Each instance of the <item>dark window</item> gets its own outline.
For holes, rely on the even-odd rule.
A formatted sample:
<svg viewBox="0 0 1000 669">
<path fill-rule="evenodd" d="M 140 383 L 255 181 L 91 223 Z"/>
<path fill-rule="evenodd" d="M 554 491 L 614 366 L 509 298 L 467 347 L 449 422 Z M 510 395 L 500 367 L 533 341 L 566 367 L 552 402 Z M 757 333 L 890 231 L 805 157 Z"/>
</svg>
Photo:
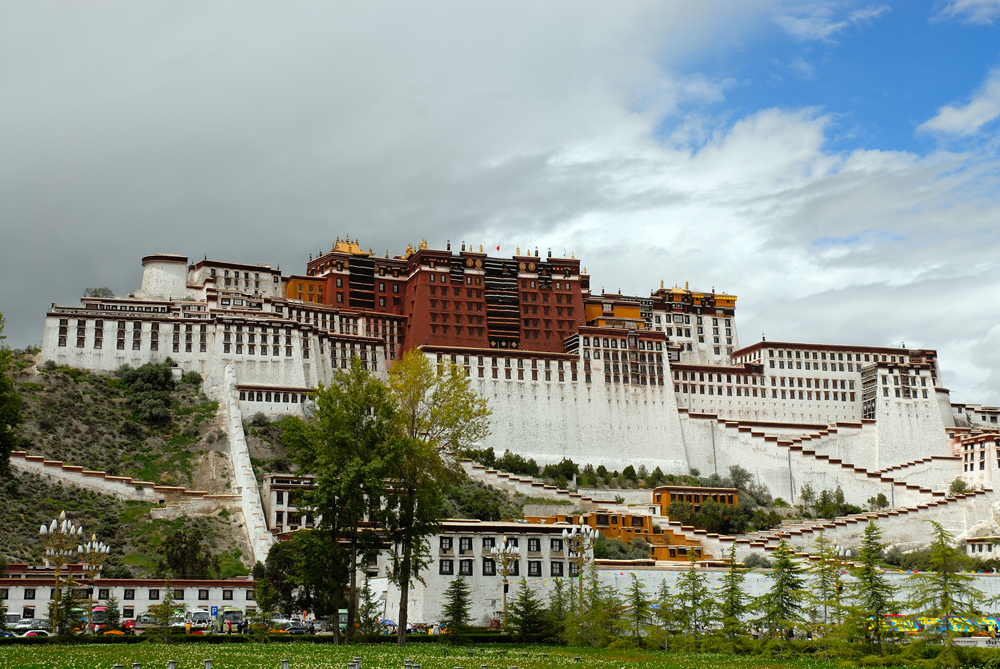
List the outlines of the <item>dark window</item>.
<svg viewBox="0 0 1000 669">
<path fill-rule="evenodd" d="M 460 575 L 467 576 L 471 576 L 473 573 L 473 559 L 461 559 L 459 567 L 460 567 L 459 571 Z"/>
<path fill-rule="evenodd" d="M 551 576 L 556 577 L 563 577 L 563 562 L 553 561 L 551 564 Z"/>
<path fill-rule="evenodd" d="M 35 588 L 25 588 L 24 593 L 24 599 L 29 600 L 35 600 Z"/>
<path fill-rule="evenodd" d="M 148 599 L 153 600 L 159 600 L 159 589 L 149 589 L 148 594 Z"/>
<path fill-rule="evenodd" d="M 528 549 L 526 549 L 530 552 L 540 552 L 540 538 L 528 538 Z"/>
<path fill-rule="evenodd" d="M 225 600 L 233 600 L 233 590 L 229 589 L 224 589 L 222 592 L 222 599 Z"/>
<path fill-rule="evenodd" d="M 483 550 L 492 550 L 495 546 L 495 538 L 491 537 L 483 537 Z"/>
<path fill-rule="evenodd" d="M 528 560 L 528 576 L 536 577 L 541 576 L 542 569 L 541 565 L 542 565 L 541 561 Z"/>
<path fill-rule="evenodd" d="M 459 550 L 461 554 L 464 554 L 472 551 L 472 537 L 464 537 L 460 539 Z"/>
<path fill-rule="evenodd" d="M 554 552 L 560 552 L 563 550 L 562 539 L 551 539 L 551 550 Z"/>
<path fill-rule="evenodd" d="M 441 560 L 439 564 L 439 573 L 443 575 L 453 575 L 453 560 Z"/>
<path fill-rule="evenodd" d="M 440 549 L 443 551 L 448 551 L 452 550 L 453 543 L 453 539 L 450 537 L 440 537 Z"/>
<path fill-rule="evenodd" d="M 209 599 L 209 591 L 206 589 L 199 589 L 198 592 L 198 599 L 204 601 Z"/>
<path fill-rule="evenodd" d="M 124 591 L 123 598 L 125 600 L 135 600 L 135 590 L 127 587 Z"/>
<path fill-rule="evenodd" d="M 496 575 L 496 565 L 495 561 L 489 558 L 483 558 L 483 576 L 492 576 Z"/>
<path fill-rule="evenodd" d="M 98 599 L 108 599 L 110 594 L 109 588 L 99 588 L 98 591 Z"/>
</svg>

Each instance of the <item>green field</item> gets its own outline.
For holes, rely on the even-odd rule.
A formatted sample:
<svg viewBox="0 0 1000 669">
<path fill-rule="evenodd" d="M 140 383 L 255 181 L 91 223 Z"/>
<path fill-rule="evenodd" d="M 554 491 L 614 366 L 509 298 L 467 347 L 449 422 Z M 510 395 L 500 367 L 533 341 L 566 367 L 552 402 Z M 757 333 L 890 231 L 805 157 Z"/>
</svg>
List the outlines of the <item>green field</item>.
<svg viewBox="0 0 1000 669">
<path fill-rule="evenodd" d="M 178 660 L 178 669 L 204 669 L 204 658 L 212 658 L 212 669 L 279 669 L 283 658 L 291 659 L 290 669 L 344 668 L 349 659 L 362 657 L 362 669 L 402 669 L 405 658 L 413 658 L 424 669 L 480 669 L 484 664 L 491 669 L 546 669 L 550 667 L 612 669 L 641 666 L 653 669 L 759 669 L 783 667 L 790 669 L 807 669 L 832 666 L 815 659 L 775 660 L 751 656 L 667 653 L 646 651 L 532 646 L 472 646 L 474 656 L 469 656 L 467 647 L 447 647 L 434 644 L 415 644 L 403 649 L 390 645 L 340 647 L 304 643 L 185 644 L 166 646 L 161 644 L 40 646 L 0 646 L 0 667 L 14 669 L 109 669 L 116 664 L 132 669 L 133 663 L 141 663 L 143 668 L 164 669 L 169 659 Z"/>
</svg>

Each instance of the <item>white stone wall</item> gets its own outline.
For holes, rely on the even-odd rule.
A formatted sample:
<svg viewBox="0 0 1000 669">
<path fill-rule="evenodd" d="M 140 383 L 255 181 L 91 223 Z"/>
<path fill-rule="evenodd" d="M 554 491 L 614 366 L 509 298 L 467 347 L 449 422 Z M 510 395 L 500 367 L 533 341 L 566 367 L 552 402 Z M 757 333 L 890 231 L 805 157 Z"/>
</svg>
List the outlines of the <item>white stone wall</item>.
<svg viewBox="0 0 1000 669">
<path fill-rule="evenodd" d="M 221 397 L 227 412 L 230 454 L 237 492 L 241 495 L 241 507 L 254 561 L 265 562 L 269 550 L 275 540 L 268 530 L 257 484 L 253 470 L 243 428 L 243 418 L 238 399 L 236 376 L 232 366 L 227 366 L 225 370 L 226 383 Z"/>
<path fill-rule="evenodd" d="M 40 456 L 34 456 L 21 452 L 12 452 L 10 462 L 13 467 L 22 471 L 34 473 L 54 482 L 62 483 L 125 500 L 134 500 L 160 503 L 203 498 L 206 491 L 194 491 L 172 486 L 158 486 L 151 482 L 135 481 L 129 477 L 107 475 L 104 471 L 89 471 L 80 466 L 68 465 L 58 461 L 49 461 Z"/>
<path fill-rule="evenodd" d="M 538 382 L 530 380 L 530 369 L 525 370 L 525 380 L 516 379 L 516 359 L 511 359 L 515 369 L 511 379 L 504 378 L 506 357 L 498 353 L 499 379 L 491 378 L 491 357 L 486 360 L 486 378 L 478 378 L 475 366 L 471 371 L 472 386 L 487 398 L 494 417 L 491 423 L 492 434 L 481 444 L 502 454 L 506 448 L 542 464 L 559 462 L 563 457 L 619 470 L 630 464 L 645 462 L 649 470 L 659 466 L 666 473 L 686 473 L 688 468 L 672 389 L 667 386 L 640 386 L 604 382 L 604 361 L 591 361 L 593 383 L 584 383 L 583 359 L 577 361 L 580 382 L 572 382 L 567 363 L 564 382 L 559 382 L 553 362 L 552 381 L 544 381 L 544 374 L 540 373 Z"/>
<path fill-rule="evenodd" d="M 417 581 L 410 587 L 408 616 L 411 623 L 429 623 L 441 621 L 445 599 L 444 593 L 451 581 L 459 577 L 459 559 L 471 559 L 473 563 L 473 574 L 465 577 L 470 589 L 470 615 L 473 625 L 487 625 L 491 617 L 499 617 L 503 609 L 503 579 L 498 565 L 496 576 L 484 575 L 482 567 L 483 558 L 491 555 L 483 546 L 483 537 L 491 537 L 499 547 L 503 535 L 499 533 L 472 530 L 466 532 L 444 532 L 429 539 L 428 544 L 433 560 L 422 575 L 424 583 Z M 535 585 L 552 580 L 552 562 L 561 562 L 564 575 L 568 575 L 569 563 L 564 549 L 561 553 L 551 551 L 550 539 L 560 538 L 560 531 L 543 531 L 537 526 L 525 526 L 522 531 L 505 533 L 508 537 L 517 535 L 518 543 L 520 576 L 509 576 L 508 606 L 516 594 L 517 584 L 522 575 Z M 400 591 L 395 585 L 389 584 L 386 596 L 386 611 L 389 618 L 394 619 L 399 609 Z M 541 561 L 542 577 L 528 577 L 528 560 Z M 473 540 L 471 553 L 459 555 L 459 537 L 469 537 Z M 440 539 L 443 535 L 454 538 L 452 552 L 445 552 L 440 549 Z M 528 538 L 539 537 L 541 552 L 528 554 Z M 440 573 L 441 560 L 453 560 L 454 574 L 448 575 Z M 542 587 L 535 594 L 543 594 L 546 588 Z"/>
<path fill-rule="evenodd" d="M 187 287 L 187 258 L 181 258 L 177 261 L 163 260 L 151 261 L 146 263 L 143 268 L 142 288 L 135 293 L 139 299 L 176 300 L 190 296 Z"/>
</svg>

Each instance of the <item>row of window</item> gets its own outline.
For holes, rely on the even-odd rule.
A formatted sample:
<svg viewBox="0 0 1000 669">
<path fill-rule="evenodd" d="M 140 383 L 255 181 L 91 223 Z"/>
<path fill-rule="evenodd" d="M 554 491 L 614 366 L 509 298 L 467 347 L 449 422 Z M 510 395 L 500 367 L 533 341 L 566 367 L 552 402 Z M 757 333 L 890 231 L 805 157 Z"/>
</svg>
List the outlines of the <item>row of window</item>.
<svg viewBox="0 0 1000 669">
<path fill-rule="evenodd" d="M 629 340 L 623 339 L 594 337 L 584 336 L 583 341 L 583 346 L 590 347 L 592 340 L 593 348 L 601 348 L 603 343 L 603 348 L 619 349 L 617 348 L 625 349 L 629 347 Z M 648 342 L 634 337 L 630 347 L 640 350 L 654 350 L 660 351 L 663 350 L 663 343 L 658 341 L 656 342 Z"/>
<path fill-rule="evenodd" d="M 272 402 L 283 403 L 294 403 L 305 402 L 306 398 L 306 394 L 292 392 L 250 391 L 240 390 L 240 401 Z"/>
<path fill-rule="evenodd" d="M 459 559 L 458 564 L 458 576 L 474 576 L 474 559 Z M 455 575 L 455 560 L 442 558 L 439 562 L 439 575 Z M 542 560 L 527 560 L 528 577 L 542 577 Z M 497 566 L 494 560 L 487 558 L 482 559 L 482 576 L 497 576 Z M 551 561 L 550 566 L 550 577 L 564 577 L 564 561 Z M 513 561 L 508 567 L 508 576 L 520 576 L 520 561 Z M 576 563 L 569 562 L 569 576 L 576 576 Z"/>
<path fill-rule="evenodd" d="M 473 539 L 469 537 L 459 537 L 459 554 L 465 554 L 473 551 Z M 442 553 L 447 553 L 453 550 L 454 544 L 453 537 L 443 536 L 439 540 L 439 548 Z M 529 553 L 541 551 L 541 538 L 530 536 L 527 540 L 527 549 Z M 550 550 L 557 553 L 563 551 L 563 540 L 559 538 L 551 538 L 550 543 Z M 490 551 L 496 547 L 496 539 L 492 537 L 483 537 L 482 543 L 483 550 Z M 508 546 L 519 547 L 519 539 L 515 537 L 509 537 L 505 539 Z"/>
<path fill-rule="evenodd" d="M 24 587 L 23 598 L 25 600 L 34 600 L 43 588 Z M 161 595 L 161 588 L 147 588 L 147 600 L 158 601 Z M 122 600 L 135 600 L 137 588 L 123 588 Z M 97 596 L 98 600 L 106 600 L 111 596 L 110 588 L 97 588 Z M 174 600 L 184 601 L 186 594 L 186 588 L 173 588 Z M 209 589 L 197 589 L 197 598 L 200 602 L 209 600 Z M 222 589 L 222 600 L 229 601 L 234 599 L 234 589 Z M 10 598 L 9 588 L 2 588 L 0 592 L 1 598 L 5 600 Z M 252 601 L 254 597 L 253 589 L 243 589 L 246 599 Z M 54 597 L 54 588 L 49 588 L 49 598 Z"/>
</svg>

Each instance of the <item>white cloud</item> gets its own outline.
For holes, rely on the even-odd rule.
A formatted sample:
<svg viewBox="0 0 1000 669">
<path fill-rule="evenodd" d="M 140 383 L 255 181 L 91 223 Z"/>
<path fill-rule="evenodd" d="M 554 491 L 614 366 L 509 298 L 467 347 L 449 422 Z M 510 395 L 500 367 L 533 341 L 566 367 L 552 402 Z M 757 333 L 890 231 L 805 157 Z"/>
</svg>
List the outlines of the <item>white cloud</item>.
<svg viewBox="0 0 1000 669">
<path fill-rule="evenodd" d="M 966 105 L 962 106 L 947 105 L 940 108 L 936 116 L 918 127 L 918 131 L 965 136 L 977 133 L 981 127 L 1000 116 L 1000 67 L 990 72 L 983 84 Z"/>
<path fill-rule="evenodd" d="M 853 25 L 873 20 L 892 9 L 885 5 L 873 5 L 848 13 L 845 19 L 834 20 L 834 15 L 840 10 L 837 3 L 822 3 L 817 5 L 810 5 L 797 15 L 787 13 L 775 17 L 774 21 L 791 36 L 802 41 L 818 40 L 831 41 L 834 36 Z"/>
<path fill-rule="evenodd" d="M 435 4 L 389 12 L 368 4 L 301 3 L 294 15 L 247 2 L 236 17 L 219 5 L 124 3 L 105 11 L 60 4 L 58 13 L 35 10 L 42 0 L 14 6 L 0 24 L 0 61 L 18 64 L 0 77 L 2 231 L 0 296 L 13 346 L 37 342 L 49 302 L 73 303 L 86 285 L 107 285 L 120 292 L 138 287 L 141 256 L 166 251 L 280 265 L 286 273 L 301 272 L 307 257 L 348 233 L 367 247 L 398 253 L 425 236 L 433 246 L 466 243 L 574 251 L 593 275 L 594 286 L 641 294 L 665 281 L 737 293 L 740 340 L 747 345 L 765 331 L 771 340 L 937 347 L 955 400 L 1000 404 L 1000 358 L 980 355 L 996 338 L 1000 203 L 1000 166 L 993 155 L 875 151 L 834 152 L 826 142 L 838 130 L 836 117 L 814 109 L 719 110 L 731 83 L 680 70 L 695 50 L 723 49 L 766 18 L 754 3 L 618 4 L 524 3 L 514 12 L 497 5 Z"/>
<path fill-rule="evenodd" d="M 1000 0 L 948 0 L 939 13 L 944 16 L 958 18 L 974 24 L 992 24 L 1000 15 Z"/>
</svg>

